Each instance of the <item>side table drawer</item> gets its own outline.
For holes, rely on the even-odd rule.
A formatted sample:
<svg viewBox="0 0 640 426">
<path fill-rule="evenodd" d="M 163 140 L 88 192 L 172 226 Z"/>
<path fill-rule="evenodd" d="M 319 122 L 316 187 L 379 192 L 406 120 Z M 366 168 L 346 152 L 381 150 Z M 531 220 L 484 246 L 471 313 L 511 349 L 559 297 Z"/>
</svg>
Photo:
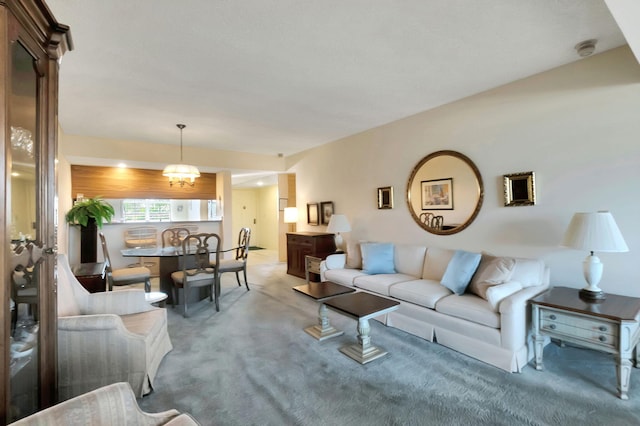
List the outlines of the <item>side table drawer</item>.
<svg viewBox="0 0 640 426">
<path fill-rule="evenodd" d="M 615 349 L 618 344 L 618 328 L 613 324 L 606 321 L 578 316 L 545 309 L 540 309 L 540 330 L 558 335 L 562 335 L 588 341 L 595 344 Z"/>
</svg>

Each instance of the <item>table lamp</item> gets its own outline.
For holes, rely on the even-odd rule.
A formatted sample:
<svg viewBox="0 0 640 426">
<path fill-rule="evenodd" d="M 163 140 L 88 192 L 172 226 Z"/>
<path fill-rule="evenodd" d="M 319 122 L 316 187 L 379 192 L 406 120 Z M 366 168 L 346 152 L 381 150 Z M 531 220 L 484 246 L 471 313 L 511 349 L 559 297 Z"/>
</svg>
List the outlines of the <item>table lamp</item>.
<svg viewBox="0 0 640 426">
<path fill-rule="evenodd" d="M 607 211 L 585 213 L 575 213 L 564 236 L 561 246 L 582 250 L 586 250 L 590 252 L 583 264 L 584 277 L 588 285 L 580 291 L 580 298 L 589 302 L 603 301 L 606 297 L 603 291 L 598 287 L 603 271 L 603 265 L 593 252 L 628 252 L 628 247 L 611 213 Z"/>
<path fill-rule="evenodd" d="M 342 232 L 351 232 L 351 227 L 345 215 L 337 214 L 333 214 L 330 219 L 327 229 L 327 232 L 335 234 L 335 240 L 336 250 L 342 250 L 343 240 L 342 236 L 339 234 Z"/>
</svg>

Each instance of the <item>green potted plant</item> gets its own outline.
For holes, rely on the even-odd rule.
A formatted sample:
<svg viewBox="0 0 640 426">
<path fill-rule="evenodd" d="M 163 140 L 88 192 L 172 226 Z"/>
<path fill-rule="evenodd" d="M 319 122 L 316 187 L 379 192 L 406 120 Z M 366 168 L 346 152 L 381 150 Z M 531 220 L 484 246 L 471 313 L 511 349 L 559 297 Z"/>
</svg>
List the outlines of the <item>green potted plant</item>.
<svg viewBox="0 0 640 426">
<path fill-rule="evenodd" d="M 66 214 L 65 218 L 68 223 L 76 223 L 80 225 L 81 229 L 81 263 L 92 263 L 96 262 L 97 256 L 97 229 L 102 227 L 104 223 L 110 221 L 115 213 L 113 206 L 98 196 L 76 202 L 70 210 Z"/>
</svg>

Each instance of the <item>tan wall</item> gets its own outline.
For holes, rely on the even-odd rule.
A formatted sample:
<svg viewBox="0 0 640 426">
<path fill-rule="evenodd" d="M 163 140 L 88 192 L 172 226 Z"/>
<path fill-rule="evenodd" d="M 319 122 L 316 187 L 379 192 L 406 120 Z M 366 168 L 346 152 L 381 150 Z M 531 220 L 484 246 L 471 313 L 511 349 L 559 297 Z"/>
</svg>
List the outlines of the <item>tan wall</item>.
<svg viewBox="0 0 640 426">
<path fill-rule="evenodd" d="M 586 58 L 574 63 L 355 135 L 287 159 L 296 175 L 298 206 L 321 200 L 333 200 L 336 213 L 346 214 L 354 230 L 344 235 L 345 239 L 385 241 L 490 252 L 494 254 L 541 257 L 551 268 L 551 283 L 560 286 L 583 287 L 582 262 L 588 253 L 558 247 L 572 214 L 579 211 L 611 210 L 631 250 L 627 253 L 597 253 L 605 266 L 601 287 L 606 291 L 640 297 L 640 273 L 636 265 L 640 243 L 640 189 L 640 119 L 640 67 L 628 48 L 624 47 Z M 460 151 L 476 163 L 485 182 L 485 202 L 474 223 L 460 233 L 448 236 L 433 235 L 419 228 L 410 216 L 405 198 L 407 181 L 413 167 L 427 154 L 444 149 Z M 502 175 L 525 171 L 535 171 L 538 203 L 528 207 L 504 207 Z M 378 210 L 376 203 L 377 187 L 394 186 L 394 210 Z M 324 231 L 324 226 L 308 226 L 301 214 L 297 230 Z"/>
</svg>

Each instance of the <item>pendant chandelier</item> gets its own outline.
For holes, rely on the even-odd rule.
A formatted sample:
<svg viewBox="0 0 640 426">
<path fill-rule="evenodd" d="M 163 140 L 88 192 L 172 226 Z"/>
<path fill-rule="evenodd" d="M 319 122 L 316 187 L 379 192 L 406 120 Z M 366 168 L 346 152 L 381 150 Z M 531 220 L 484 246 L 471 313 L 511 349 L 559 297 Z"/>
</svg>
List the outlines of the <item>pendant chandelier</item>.
<svg viewBox="0 0 640 426">
<path fill-rule="evenodd" d="M 200 177 L 200 172 L 196 166 L 183 164 L 183 144 L 182 137 L 183 129 L 187 126 L 183 124 L 179 124 L 175 125 L 180 129 L 180 164 L 171 164 L 166 166 L 163 171 L 163 176 L 169 177 L 169 185 L 179 184 L 182 188 L 185 184 L 193 187 L 195 184 L 195 178 Z"/>
</svg>

